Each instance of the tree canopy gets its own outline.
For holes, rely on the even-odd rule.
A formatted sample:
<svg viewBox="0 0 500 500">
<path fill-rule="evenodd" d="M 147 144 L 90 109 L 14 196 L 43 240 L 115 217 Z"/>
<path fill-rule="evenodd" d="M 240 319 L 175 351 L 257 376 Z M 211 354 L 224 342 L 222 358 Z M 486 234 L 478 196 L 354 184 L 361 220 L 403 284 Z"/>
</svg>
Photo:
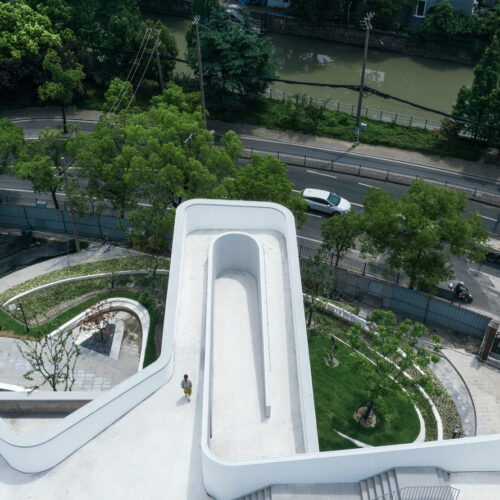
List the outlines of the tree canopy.
<svg viewBox="0 0 500 500">
<path fill-rule="evenodd" d="M 51 79 L 38 88 L 39 95 L 42 101 L 51 100 L 58 102 L 61 106 L 62 110 L 64 126 L 64 132 L 67 133 L 67 128 L 65 112 L 65 106 L 71 103 L 75 93 L 83 93 L 83 86 L 82 82 L 85 76 L 81 65 L 74 60 L 74 54 L 69 52 L 63 55 L 65 56 L 64 67 L 59 55 L 55 50 L 49 49 L 43 61 L 43 69 L 51 73 Z"/>
<path fill-rule="evenodd" d="M 228 13 L 222 10 L 213 10 L 209 22 L 199 26 L 201 52 L 203 64 L 203 72 L 207 101 L 213 106 L 219 107 L 231 100 L 237 99 L 248 100 L 254 99 L 264 92 L 268 84 L 259 78 L 272 78 L 276 76 L 275 69 L 275 64 L 272 60 L 273 48 L 268 40 L 257 35 L 247 14 L 244 15 L 244 23 L 233 22 Z M 195 38 L 191 33 L 188 37 L 187 59 L 194 72 L 198 73 L 196 43 Z"/>
<path fill-rule="evenodd" d="M 462 86 L 458 93 L 457 100 L 453 108 L 453 115 L 499 127 L 500 109 L 500 33 L 495 35 L 491 44 L 486 50 L 480 62 L 474 69 L 474 79 L 471 88 Z M 500 131 L 473 124 L 463 124 L 462 128 L 471 133 L 474 138 L 488 139 L 494 145 L 500 145 Z"/>
<path fill-rule="evenodd" d="M 393 194 L 379 188 L 371 188 L 364 200 L 365 211 L 364 222 L 365 233 L 363 247 L 366 252 L 383 254 L 387 263 L 395 270 L 404 270 L 410 279 L 410 288 L 422 285 L 432 289 L 440 282 L 454 277 L 454 272 L 448 261 L 450 254 L 458 256 L 468 254 L 472 261 L 482 259 L 484 251 L 482 247 L 488 235 L 487 230 L 482 226 L 481 217 L 478 211 L 466 216 L 467 195 L 452 190 L 416 180 L 412 182 L 407 192 L 398 200 Z"/>
<path fill-rule="evenodd" d="M 11 155 L 15 157 L 25 142 L 23 129 L 15 124 L 7 118 L 0 119 L 0 174 L 7 166 Z"/>
<path fill-rule="evenodd" d="M 340 259 L 351 249 L 355 247 L 356 240 L 362 231 L 362 216 L 354 212 L 350 212 L 343 216 L 333 216 L 321 225 L 321 232 L 323 240 L 322 248 L 329 256 L 332 263 L 336 268 Z"/>
<path fill-rule="evenodd" d="M 420 386 L 432 391 L 428 377 L 418 372 L 412 371 L 412 378 L 408 378 L 404 374 L 409 368 L 415 365 L 422 369 L 427 367 L 431 361 L 435 362 L 439 361 L 438 352 L 440 348 L 439 337 L 432 335 L 432 349 L 423 348 L 419 342 L 427 332 L 426 328 L 420 323 L 411 323 L 408 319 L 396 325 L 396 316 L 390 311 L 374 310 L 371 319 L 374 329 L 366 331 L 357 323 L 348 330 L 348 340 L 351 346 L 369 357 L 358 357 L 366 376 L 368 395 L 368 401 L 360 401 L 360 405 L 364 404 L 367 410 L 364 417 L 366 420 L 374 406 L 383 412 L 384 408 L 384 396 L 391 392 L 397 392 L 401 394 L 403 388 L 410 392 Z"/>
<path fill-rule="evenodd" d="M 0 2 L 0 59 L 13 59 L 19 61 L 43 53 L 50 48 L 58 48 L 62 46 L 63 41 L 60 34 L 56 33 L 49 17 L 34 10 L 24 2 Z"/>
<path fill-rule="evenodd" d="M 255 154 L 250 156 L 248 164 L 243 168 L 238 169 L 230 192 L 233 199 L 237 199 L 263 201 L 270 201 L 282 204 L 291 210 L 295 217 L 298 228 L 304 223 L 307 218 L 306 210 L 307 206 L 306 202 L 300 194 L 292 195 L 292 183 L 287 180 L 287 170 L 285 165 L 277 159 L 272 156 L 262 156 Z"/>
</svg>

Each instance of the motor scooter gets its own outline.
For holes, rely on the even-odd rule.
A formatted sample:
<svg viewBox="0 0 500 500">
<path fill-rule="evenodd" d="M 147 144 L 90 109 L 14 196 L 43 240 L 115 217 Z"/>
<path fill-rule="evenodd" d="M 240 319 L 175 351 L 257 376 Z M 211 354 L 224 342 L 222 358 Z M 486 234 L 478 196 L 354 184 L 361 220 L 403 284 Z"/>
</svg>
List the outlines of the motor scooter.
<svg viewBox="0 0 500 500">
<path fill-rule="evenodd" d="M 467 303 L 472 303 L 473 299 L 472 295 L 470 291 L 467 287 L 464 286 L 463 282 L 459 282 L 465 290 L 466 291 L 461 293 L 457 291 L 456 286 L 454 283 L 449 283 L 448 287 L 450 291 L 452 291 L 454 295 L 454 298 L 457 298 L 462 300 L 466 302 Z"/>
</svg>

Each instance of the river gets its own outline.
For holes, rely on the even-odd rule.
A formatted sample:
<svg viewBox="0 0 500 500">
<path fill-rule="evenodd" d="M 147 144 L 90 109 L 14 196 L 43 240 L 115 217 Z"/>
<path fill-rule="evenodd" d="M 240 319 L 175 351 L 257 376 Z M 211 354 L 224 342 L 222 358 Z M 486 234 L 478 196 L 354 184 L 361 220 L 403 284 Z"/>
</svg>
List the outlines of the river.
<svg viewBox="0 0 500 500">
<path fill-rule="evenodd" d="M 470 86 L 473 78 L 473 68 L 458 64 L 369 49 L 366 71 L 366 85 L 403 99 L 445 112 L 450 112 L 459 90 L 462 85 Z M 277 64 L 277 72 L 282 79 L 338 84 L 359 84 L 361 72 L 363 49 L 361 47 L 327 41 L 280 34 L 270 34 L 269 36 L 275 48 L 275 60 Z M 357 104 L 357 94 L 346 89 L 335 89 L 278 83 L 272 85 L 274 95 L 280 95 L 281 91 L 305 94 L 322 99 L 330 99 L 330 106 L 338 101 L 348 104 Z M 405 104 L 371 95 L 364 100 L 362 105 L 374 109 L 432 119 L 440 117 L 435 114 L 420 110 Z M 179 57 L 184 58 L 186 49 L 185 33 L 190 23 L 186 18 L 161 16 L 162 21 L 168 26 L 175 38 L 179 49 Z M 177 63 L 176 72 L 191 72 L 185 64 Z"/>
</svg>

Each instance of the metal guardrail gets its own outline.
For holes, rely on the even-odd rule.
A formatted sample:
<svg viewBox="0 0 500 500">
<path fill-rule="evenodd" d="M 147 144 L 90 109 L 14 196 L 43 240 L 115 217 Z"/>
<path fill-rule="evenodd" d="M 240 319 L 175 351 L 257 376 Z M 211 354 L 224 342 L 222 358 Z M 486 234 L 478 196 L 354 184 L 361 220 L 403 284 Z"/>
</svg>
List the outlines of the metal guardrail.
<svg viewBox="0 0 500 500">
<path fill-rule="evenodd" d="M 382 110 L 366 106 L 362 108 L 362 116 L 380 122 L 392 123 L 403 126 L 415 127 L 432 130 L 440 129 L 442 120 L 421 117 L 407 114 Z M 357 105 L 350 103 L 343 103 L 337 100 L 321 99 L 305 95 L 307 101 L 311 100 L 327 109 L 338 112 L 341 112 L 355 117 L 357 109 Z M 304 95 L 299 93 L 290 93 L 282 90 L 269 87 L 266 91 L 270 98 L 286 100 L 288 98 L 293 98 L 297 95 Z"/>
<path fill-rule="evenodd" d="M 251 148 L 243 148 L 242 158 L 248 158 L 252 154 L 271 155 L 283 162 L 292 165 L 340 173 L 379 180 L 404 185 L 410 185 L 413 180 L 420 179 L 435 185 L 447 187 L 458 192 L 464 192 L 470 200 L 488 204 L 495 206 L 500 207 L 500 195 L 490 192 L 474 188 L 467 187 L 417 176 L 397 173 L 387 169 L 382 169 L 338 162 L 330 160 L 316 158 L 305 155 L 297 155 L 280 152 L 282 151 L 273 152 Z M 497 228 L 499 223 L 497 220 Z"/>
<path fill-rule="evenodd" d="M 460 493 L 459 489 L 446 485 L 442 485 L 440 486 L 423 486 L 405 487 L 377 497 L 373 500 L 457 500 Z"/>
</svg>

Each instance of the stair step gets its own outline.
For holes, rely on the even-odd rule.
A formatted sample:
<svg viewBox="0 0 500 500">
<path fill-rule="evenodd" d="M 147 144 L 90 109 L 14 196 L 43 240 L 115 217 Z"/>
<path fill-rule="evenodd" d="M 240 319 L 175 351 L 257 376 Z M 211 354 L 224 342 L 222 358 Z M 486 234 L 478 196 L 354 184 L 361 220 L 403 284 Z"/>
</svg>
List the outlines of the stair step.
<svg viewBox="0 0 500 500">
<path fill-rule="evenodd" d="M 380 474 L 382 485 L 383 494 L 385 495 L 389 495 L 387 500 L 392 500 L 390 497 L 391 492 L 391 488 L 390 485 L 387 471 L 385 471 Z"/>
<path fill-rule="evenodd" d="M 376 490 L 375 486 L 374 479 L 375 478 L 371 477 L 366 479 L 367 482 L 369 494 L 368 498 L 371 499 L 377 498 L 376 497 Z"/>
<path fill-rule="evenodd" d="M 266 487 L 264 491 L 265 497 L 264 495 L 265 500 L 272 500 L 272 498 L 271 487 Z"/>
<path fill-rule="evenodd" d="M 378 474 L 373 477 L 375 488 L 375 498 L 378 497 L 379 497 L 384 495 L 384 490 L 383 490 L 381 478 L 379 474 Z"/>
<path fill-rule="evenodd" d="M 394 469 L 389 469 L 387 472 L 388 479 L 390 487 L 390 491 L 392 492 L 393 496 L 392 500 L 400 500 L 399 497 L 398 483 L 396 475 Z M 396 491 L 396 496 L 395 494 Z"/>
<path fill-rule="evenodd" d="M 361 495 L 361 499 L 364 500 L 370 500 L 369 491 L 367 481 L 366 479 L 360 481 Z"/>
</svg>

